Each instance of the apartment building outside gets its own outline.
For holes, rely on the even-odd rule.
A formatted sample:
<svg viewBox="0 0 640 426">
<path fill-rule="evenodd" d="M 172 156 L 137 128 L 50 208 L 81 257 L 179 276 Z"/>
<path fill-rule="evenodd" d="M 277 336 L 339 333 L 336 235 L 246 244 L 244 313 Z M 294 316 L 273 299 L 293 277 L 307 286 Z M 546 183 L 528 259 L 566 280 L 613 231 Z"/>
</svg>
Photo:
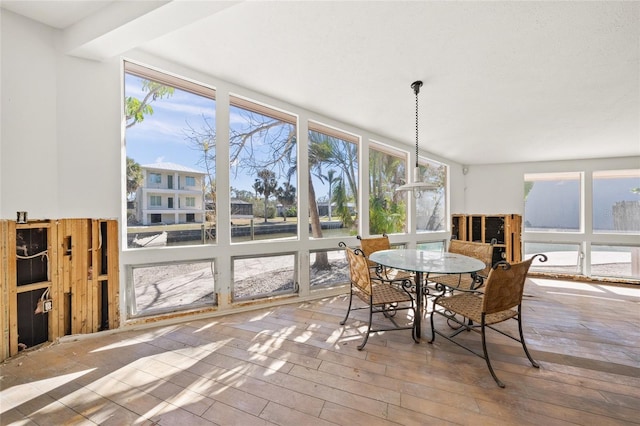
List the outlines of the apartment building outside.
<svg viewBox="0 0 640 426">
<path fill-rule="evenodd" d="M 200 223 L 204 222 L 205 216 L 204 189 L 204 179 L 205 173 L 179 164 L 162 162 L 153 164 L 141 165 L 143 180 L 136 193 L 136 219 L 142 225 L 165 224 Z"/>
</svg>

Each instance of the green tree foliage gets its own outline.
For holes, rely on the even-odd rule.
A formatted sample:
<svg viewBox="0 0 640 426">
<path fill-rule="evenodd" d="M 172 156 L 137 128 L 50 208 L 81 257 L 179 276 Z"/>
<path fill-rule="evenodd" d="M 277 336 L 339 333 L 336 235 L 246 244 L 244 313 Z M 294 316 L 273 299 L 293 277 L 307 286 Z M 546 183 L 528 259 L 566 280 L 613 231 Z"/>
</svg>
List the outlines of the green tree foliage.
<svg viewBox="0 0 640 426">
<path fill-rule="evenodd" d="M 127 156 L 126 161 L 126 173 L 127 175 L 126 188 L 128 199 L 133 199 L 135 193 L 139 187 L 143 179 L 142 171 L 140 164 L 131 158 Z"/>
<path fill-rule="evenodd" d="M 433 202 L 418 202 L 418 208 L 425 209 L 418 214 L 426 216 L 426 226 L 421 230 L 436 231 L 444 230 L 445 224 L 444 208 L 443 205 L 445 192 L 446 166 L 439 164 L 430 162 L 419 166 L 420 179 L 425 182 L 429 182 L 435 185 L 438 189 L 434 190 L 424 191 L 419 196 L 422 200 L 429 199 Z"/>
<path fill-rule="evenodd" d="M 230 190 L 231 197 L 235 199 L 248 202 L 252 202 L 254 198 L 254 194 L 253 193 L 249 191 L 231 187 Z"/>
<path fill-rule="evenodd" d="M 405 174 L 405 164 L 403 159 L 371 149 L 369 157 L 369 166 L 370 170 L 369 177 L 370 192 L 369 207 L 369 229 L 371 234 L 393 233 L 402 232 L 405 226 L 406 210 L 406 202 L 403 194 L 394 190 Z"/>
<path fill-rule="evenodd" d="M 336 182 L 336 186 L 334 190 L 332 199 L 336 204 L 336 213 L 340 219 L 344 227 L 352 230 L 354 234 L 357 232 L 356 226 L 357 224 L 348 205 L 349 199 L 344 178 L 339 178 Z"/>
<path fill-rule="evenodd" d="M 268 201 L 270 197 L 274 194 L 277 188 L 277 181 L 275 177 L 275 174 L 272 170 L 264 169 L 258 172 L 258 177 L 256 178 L 253 186 L 257 194 L 264 196 L 265 212 L 264 222 L 266 223 L 269 216 L 267 211 Z"/>
<path fill-rule="evenodd" d="M 142 89 L 146 94 L 142 100 L 132 97 L 125 98 L 126 129 L 144 121 L 145 116 L 154 114 L 151 102 L 168 97 L 173 96 L 175 88 L 167 86 L 148 80 L 143 80 Z M 143 178 L 140 166 L 134 159 L 127 157 L 126 169 L 127 175 L 126 190 L 129 198 L 133 197 Z"/>
<path fill-rule="evenodd" d="M 278 187 L 275 192 L 277 200 L 283 207 L 283 220 L 286 221 L 287 213 L 290 207 L 295 203 L 296 199 L 296 188 L 288 182 L 285 182 L 282 186 Z"/>
<path fill-rule="evenodd" d="M 526 203 L 528 196 L 534 185 L 534 182 L 532 181 L 525 181 L 524 184 L 524 199 Z"/>
<path fill-rule="evenodd" d="M 129 128 L 138 123 L 141 123 L 147 115 L 152 115 L 154 111 L 151 105 L 152 102 L 161 99 L 173 96 L 175 89 L 172 87 L 168 86 L 149 80 L 143 80 L 142 89 L 146 94 L 142 100 L 132 97 L 127 97 L 125 100 L 126 128 Z"/>
</svg>

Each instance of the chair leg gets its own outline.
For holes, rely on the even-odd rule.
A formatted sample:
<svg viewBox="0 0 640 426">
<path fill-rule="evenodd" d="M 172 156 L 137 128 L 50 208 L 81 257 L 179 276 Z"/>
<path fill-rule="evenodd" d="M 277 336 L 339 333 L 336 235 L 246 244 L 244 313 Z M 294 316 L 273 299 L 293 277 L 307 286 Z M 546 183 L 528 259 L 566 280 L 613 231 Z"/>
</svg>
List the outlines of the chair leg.
<svg viewBox="0 0 640 426">
<path fill-rule="evenodd" d="M 492 376 L 499 387 L 503 388 L 505 387 L 504 383 L 500 381 L 495 373 L 490 361 L 487 349 L 485 333 L 485 328 L 484 313 L 483 315 L 481 327 L 482 346 L 485 360 L 489 370 Z"/>
<path fill-rule="evenodd" d="M 351 309 L 353 296 L 353 291 L 351 288 L 350 294 L 348 307 L 347 312 L 344 319 L 340 322 L 340 325 L 344 325 L 346 323 L 346 319 L 347 321 Z"/>
<path fill-rule="evenodd" d="M 517 320 L 518 322 L 518 328 L 519 332 L 520 340 L 521 343 L 525 353 L 531 363 L 533 367 L 538 368 L 540 367 L 538 363 L 534 360 L 530 354 L 526 345 L 523 333 L 521 318 L 520 305 L 519 307 Z"/>
<path fill-rule="evenodd" d="M 372 322 L 373 308 L 372 304 L 370 302 L 369 307 L 369 316 L 368 327 L 364 337 L 364 341 L 357 347 L 358 350 L 362 350 L 366 344 L 368 340 L 369 335 L 371 331 Z"/>
<path fill-rule="evenodd" d="M 433 342 L 435 338 L 434 318 L 435 309 L 436 311 L 436 306 L 435 302 L 434 302 L 432 310 L 430 314 L 431 335 L 431 337 L 428 343 L 433 343 Z"/>
</svg>

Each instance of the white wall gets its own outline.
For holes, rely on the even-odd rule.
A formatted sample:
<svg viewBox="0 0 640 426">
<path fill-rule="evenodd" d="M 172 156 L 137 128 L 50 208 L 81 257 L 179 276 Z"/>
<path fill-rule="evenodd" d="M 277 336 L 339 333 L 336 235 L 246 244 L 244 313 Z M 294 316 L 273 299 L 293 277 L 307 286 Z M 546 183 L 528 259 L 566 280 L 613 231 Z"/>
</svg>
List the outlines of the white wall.
<svg viewBox="0 0 640 426">
<path fill-rule="evenodd" d="M 1 16 L 2 45 L 1 76 L 2 98 L 0 177 L 0 218 L 15 219 L 17 210 L 27 210 L 30 219 L 85 217 L 102 218 L 117 218 L 120 214 L 121 150 L 120 123 L 121 81 L 118 60 L 102 63 L 74 58 L 59 54 L 56 49 L 59 32 L 2 9 Z"/>
<path fill-rule="evenodd" d="M 57 188 L 58 165 L 56 159 L 58 150 L 56 106 L 56 60 L 53 31 L 3 10 L 0 17 L 1 38 L 1 79 L 2 95 L 0 176 L 2 218 L 15 219 L 17 210 L 29 211 L 29 218 L 43 218 L 58 215 Z"/>
<path fill-rule="evenodd" d="M 599 159 L 509 164 L 504 165 L 478 165 L 470 166 L 468 172 L 464 177 L 463 201 L 462 205 L 463 211 L 459 211 L 452 207 L 451 213 L 472 214 L 524 214 L 524 195 L 523 176 L 527 173 L 562 172 L 571 172 L 576 171 L 588 173 L 598 170 L 612 170 L 635 169 L 640 168 L 640 156 L 634 157 Z"/>
</svg>

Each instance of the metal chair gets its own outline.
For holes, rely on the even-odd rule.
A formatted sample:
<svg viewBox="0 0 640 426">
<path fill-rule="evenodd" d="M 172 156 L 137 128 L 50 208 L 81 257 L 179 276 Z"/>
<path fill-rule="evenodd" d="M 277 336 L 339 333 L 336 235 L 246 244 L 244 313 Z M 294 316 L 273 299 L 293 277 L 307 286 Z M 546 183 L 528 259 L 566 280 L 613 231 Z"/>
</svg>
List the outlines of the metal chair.
<svg viewBox="0 0 640 426">
<path fill-rule="evenodd" d="M 528 359 L 535 368 L 539 368 L 538 364 L 531 356 L 525 344 L 522 327 L 522 301 L 524 285 L 529 268 L 534 258 L 540 255 L 542 263 L 548 259 L 544 254 L 536 254 L 529 259 L 520 263 L 510 264 L 504 261 L 497 262 L 490 271 L 484 287 L 484 292 L 472 291 L 460 291 L 453 295 L 442 294 L 434 299 L 434 306 L 430 316 L 432 335 L 429 343 L 433 342 L 437 334 L 484 359 L 493 378 L 500 387 L 505 388 L 504 383 L 499 380 L 490 362 L 486 341 L 486 328 L 492 329 L 516 341 L 520 342 Z M 481 334 L 483 352 L 480 353 L 453 339 L 464 330 L 477 332 Z M 458 323 L 461 327 L 451 334 L 446 334 L 435 329 L 434 322 L 434 313 L 443 316 L 448 320 Z M 518 323 L 519 338 L 493 326 L 509 319 L 515 319 Z M 456 315 L 466 318 L 469 322 L 459 319 Z"/>
<path fill-rule="evenodd" d="M 369 335 L 381 331 L 386 331 L 408 329 L 412 329 L 412 337 L 417 344 L 418 341 L 414 327 L 416 312 L 414 300 L 408 289 L 412 282 L 408 279 L 399 287 L 392 285 L 388 282 L 371 276 L 369 268 L 368 260 L 360 249 L 351 249 L 341 242 L 340 247 L 344 247 L 349 266 L 350 276 L 350 294 L 348 308 L 344 320 L 339 323 L 343 326 L 352 310 L 369 309 L 368 325 L 363 341 L 357 348 L 361 351 L 367 343 Z M 383 313 L 391 322 L 393 326 L 378 328 L 372 328 L 373 313 Z M 414 315 L 408 325 L 399 325 L 393 317 L 399 311 L 409 310 Z M 368 305 L 367 306 L 352 308 L 354 294 Z"/>
<path fill-rule="evenodd" d="M 484 243 L 455 240 L 450 240 L 448 251 L 451 253 L 456 253 L 479 259 L 486 265 L 485 269 L 472 274 L 444 275 L 430 276 L 428 284 L 434 284 L 440 292 L 446 289 L 442 286 L 446 286 L 450 290 L 460 289 L 465 290 L 475 290 L 481 288 L 491 269 L 493 260 L 493 243 Z"/>
<path fill-rule="evenodd" d="M 398 284 L 408 279 L 413 279 L 413 275 L 408 272 L 386 267 L 373 262 L 368 259 L 371 254 L 377 251 L 391 249 L 390 241 L 386 233 L 379 237 L 374 237 L 364 238 L 359 235 L 357 237 L 360 242 L 360 248 L 367 259 L 368 265 L 372 276 L 378 279 Z"/>
</svg>

